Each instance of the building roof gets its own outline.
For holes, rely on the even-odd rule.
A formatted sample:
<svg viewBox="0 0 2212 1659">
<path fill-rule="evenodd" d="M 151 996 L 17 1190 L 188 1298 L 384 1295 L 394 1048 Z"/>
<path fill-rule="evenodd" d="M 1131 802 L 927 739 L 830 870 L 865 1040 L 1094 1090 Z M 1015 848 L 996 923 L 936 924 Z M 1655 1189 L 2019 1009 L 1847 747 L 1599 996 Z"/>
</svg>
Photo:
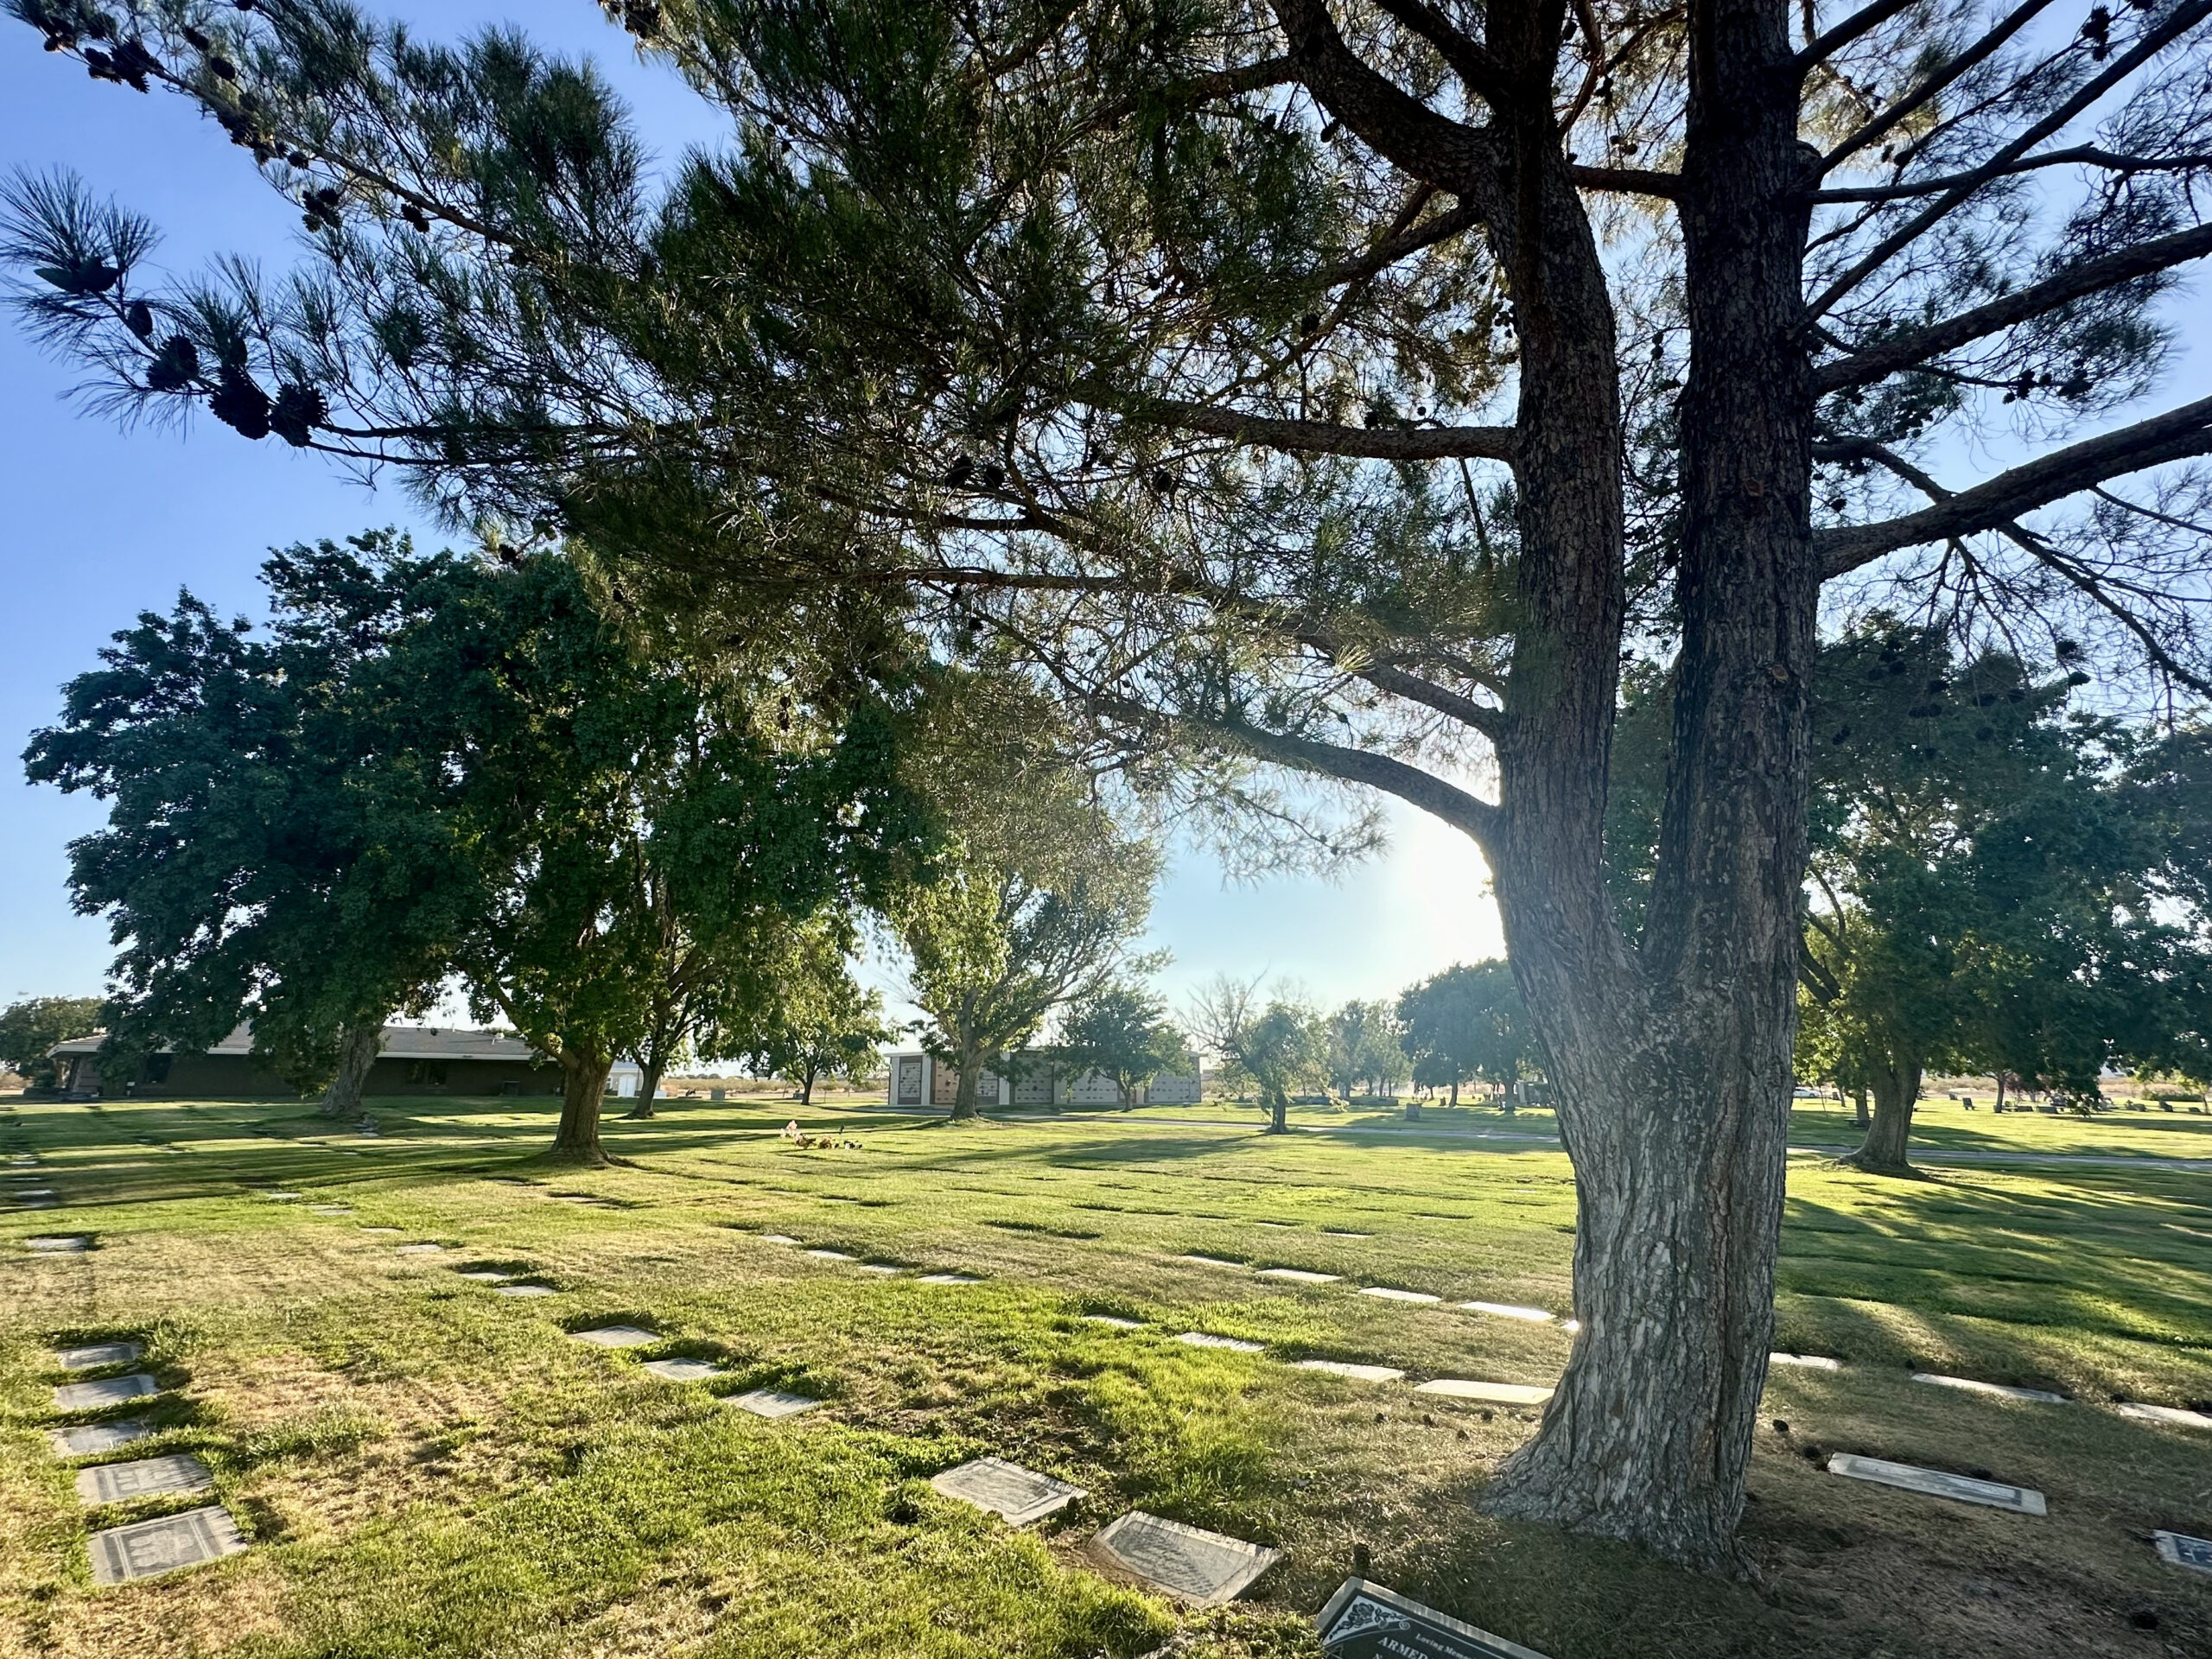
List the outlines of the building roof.
<svg viewBox="0 0 2212 1659">
<path fill-rule="evenodd" d="M 511 1031 L 384 1025 L 379 1058 L 400 1059 L 476 1060 L 527 1063 L 534 1058 L 530 1045 Z M 203 1052 L 208 1054 L 245 1056 L 251 1052 L 251 1027 L 242 1023 L 226 1037 Z M 48 1055 L 60 1057 L 96 1054 L 107 1040 L 104 1031 L 54 1046 Z M 164 1045 L 157 1052 L 175 1052 L 174 1045 Z"/>
</svg>

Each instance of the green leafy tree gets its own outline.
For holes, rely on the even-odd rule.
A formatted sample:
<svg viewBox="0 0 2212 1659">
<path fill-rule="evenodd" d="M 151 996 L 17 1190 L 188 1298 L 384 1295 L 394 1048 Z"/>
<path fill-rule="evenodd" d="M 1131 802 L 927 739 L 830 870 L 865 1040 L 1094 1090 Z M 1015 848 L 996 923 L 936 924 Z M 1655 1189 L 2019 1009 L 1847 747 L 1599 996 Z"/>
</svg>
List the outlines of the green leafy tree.
<svg viewBox="0 0 2212 1659">
<path fill-rule="evenodd" d="M 1198 1043 L 1223 1059 L 1230 1087 L 1252 1090 L 1268 1116 L 1268 1133 L 1287 1133 L 1287 1113 L 1292 1096 L 1308 1086 L 1325 1084 L 1329 1058 L 1328 1027 L 1323 1016 L 1299 999 L 1278 996 L 1262 1001 L 1259 981 L 1242 982 L 1222 974 L 1192 999 L 1184 1023 Z"/>
<path fill-rule="evenodd" d="M 794 961 L 772 976 L 778 995 L 763 1014 L 761 1032 L 747 1056 L 757 1072 L 798 1083 L 803 1103 L 810 1103 L 813 1087 L 823 1077 L 859 1082 L 878 1064 L 881 1046 L 896 1035 L 885 1020 L 881 993 L 859 985 L 848 967 L 848 941 L 821 927 L 804 932 L 794 943 Z"/>
<path fill-rule="evenodd" d="M 1165 1003 L 1138 984 L 1109 982 L 1068 1005 L 1060 1024 L 1060 1058 L 1069 1071 L 1077 1076 L 1096 1073 L 1115 1082 L 1122 1107 L 1126 1110 L 1135 1103 L 1136 1090 L 1154 1076 L 1186 1071 L 1193 1064 L 1185 1039 L 1168 1016 Z"/>
<path fill-rule="evenodd" d="M 1329 1077 L 1338 1093 L 1349 1097 L 1363 1082 L 1370 1095 L 1394 1090 L 1397 1082 L 1406 1075 L 1407 1063 L 1401 1042 L 1401 1025 L 1389 1003 L 1355 1000 L 1345 1002 L 1329 1019 Z"/>
<path fill-rule="evenodd" d="M 1402 992 L 1398 1005 L 1417 1084 L 1449 1086 L 1451 1104 L 1457 1106 L 1459 1084 L 1471 1077 L 1510 1086 L 1523 1076 L 1530 1058 L 1531 1031 L 1517 987 L 1506 962 L 1495 960 L 1449 969 Z"/>
<path fill-rule="evenodd" d="M 22 1077 L 33 1089 L 49 1090 L 58 1085 L 58 1069 L 48 1052 L 56 1044 L 92 1034 L 101 1027 L 104 1003 L 99 998 L 38 997 L 20 999 L 0 1010 L 0 1062 Z"/>
<path fill-rule="evenodd" d="M 1371 819 L 1317 819 L 1266 767 L 1395 795 L 1468 834 L 1494 877 L 1518 978 L 1579 1170 L 1578 1342 L 1539 1432 L 1484 1491 L 1493 1510 L 1638 1541 L 1681 1560 L 1731 1563 L 1770 1342 L 1794 1029 L 1815 647 L 1821 604 L 1895 585 L 1958 618 L 2075 638 L 2111 669 L 2212 688 L 2200 620 L 2212 401 L 2144 410 L 2169 343 L 2154 308 L 2212 241 L 2202 197 L 2209 0 L 2101 9 L 2063 42 L 2005 7 L 1700 0 L 1654 11 L 1601 0 L 1442 8 L 1402 0 L 1084 0 L 1057 9 L 946 7 L 940 0 L 700 0 L 619 8 L 645 50 L 677 68 L 731 126 L 650 188 L 642 149 L 603 82 L 504 33 L 445 50 L 327 0 L 221 10 L 195 0 L 10 0 L 64 63 L 194 100 L 305 215 L 314 251 L 291 283 L 234 264 L 195 283 L 154 278 L 149 226 L 53 178 L 18 185 L 10 235 L 29 327 L 92 370 L 92 397 L 128 415 L 200 409 L 235 431 L 401 467 L 456 514 L 583 539 L 632 595 L 702 643 L 796 605 L 866 652 L 903 612 L 952 654 L 1049 691 L 1141 785 L 1181 792 L 1249 856 L 1292 846 L 1326 860 L 1370 844 Z M 1605 786 L 1624 655 L 1664 670 L 1667 758 L 1637 931 L 1609 903 Z M 2017 465 L 1963 476 L 1988 448 L 1946 439 L 1996 427 L 2020 448 Z"/>
</svg>

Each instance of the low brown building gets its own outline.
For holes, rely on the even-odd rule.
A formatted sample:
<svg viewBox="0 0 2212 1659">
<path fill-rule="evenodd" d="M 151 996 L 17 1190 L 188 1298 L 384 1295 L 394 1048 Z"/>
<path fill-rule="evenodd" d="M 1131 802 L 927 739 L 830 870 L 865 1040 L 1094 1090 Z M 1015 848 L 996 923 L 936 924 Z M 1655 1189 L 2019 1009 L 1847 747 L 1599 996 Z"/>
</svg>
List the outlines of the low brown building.
<svg viewBox="0 0 2212 1659">
<path fill-rule="evenodd" d="M 385 1026 L 380 1053 L 365 1084 L 364 1096 L 469 1096 L 560 1095 L 563 1079 L 558 1066 L 534 1060 L 529 1045 L 511 1033 L 476 1029 Z M 100 1055 L 105 1033 L 65 1042 L 51 1049 L 66 1096 L 81 1099 L 118 1096 L 173 1098 L 296 1098 L 299 1091 L 252 1055 L 251 1027 L 243 1025 L 204 1052 L 180 1052 L 166 1048 L 149 1057 L 133 1077 L 120 1084 L 101 1074 Z"/>
</svg>

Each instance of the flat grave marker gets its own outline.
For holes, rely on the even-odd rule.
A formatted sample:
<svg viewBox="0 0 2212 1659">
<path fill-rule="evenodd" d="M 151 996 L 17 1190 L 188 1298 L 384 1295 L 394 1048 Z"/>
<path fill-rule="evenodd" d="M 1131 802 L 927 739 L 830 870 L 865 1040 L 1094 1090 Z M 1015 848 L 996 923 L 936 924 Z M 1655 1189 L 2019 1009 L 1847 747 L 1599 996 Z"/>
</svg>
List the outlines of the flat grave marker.
<svg viewBox="0 0 2212 1659">
<path fill-rule="evenodd" d="M 1175 1336 L 1174 1340 L 1188 1345 L 1249 1353 L 1263 1352 L 1265 1344 L 1198 1332 L 1185 1332 Z"/>
<path fill-rule="evenodd" d="M 1323 1230 L 1323 1236 L 1344 1239 L 1367 1239 L 1374 1236 L 1372 1233 L 1357 1231 L 1333 1230 Z"/>
<path fill-rule="evenodd" d="M 1273 1268 L 1259 1271 L 1257 1277 L 1315 1286 L 1340 1282 L 1341 1276 L 1337 1274 L 1286 1268 Z"/>
<path fill-rule="evenodd" d="M 1199 1253 L 1186 1253 L 1174 1256 L 1173 1260 L 1193 1264 L 1223 1268 L 1243 1268 L 1245 1263 Z"/>
<path fill-rule="evenodd" d="M 1842 1368 L 1842 1362 L 1827 1356 L 1810 1355 L 1776 1351 L 1770 1354 L 1770 1365 L 1839 1372 Z"/>
<path fill-rule="evenodd" d="M 690 1382 L 709 1380 L 729 1375 L 727 1370 L 708 1362 L 692 1358 L 675 1357 L 643 1362 L 641 1369 L 667 1381 L 679 1382 Z"/>
<path fill-rule="evenodd" d="M 1358 1294 L 1379 1299 L 1405 1303 L 1427 1305 L 1440 1303 L 1442 1300 L 1441 1296 L 1389 1287 L 1362 1287 Z"/>
<path fill-rule="evenodd" d="M 841 1262 L 852 1262 L 856 1259 L 849 1254 L 829 1248 L 810 1248 L 804 1250 L 803 1254 L 816 1259 Z"/>
<path fill-rule="evenodd" d="M 981 1277 L 957 1272 L 943 1272 L 920 1275 L 918 1280 L 919 1283 L 935 1286 L 970 1286 L 982 1282 Z"/>
<path fill-rule="evenodd" d="M 2066 1403 L 2066 1396 L 2050 1391 L 1989 1382 L 1974 1379 L 1933 1373 L 1916 1372 L 1911 1374 L 1911 1381 L 1920 1383 L 2014 1399 L 2051 1403 Z"/>
<path fill-rule="evenodd" d="M 404 1231 L 399 1227 L 363 1224 L 359 1230 L 365 1233 L 379 1235 L 397 1235 Z"/>
<path fill-rule="evenodd" d="M 1532 1323 L 1545 1323 L 1552 1321 L 1555 1316 L 1547 1310 L 1526 1306 L 1504 1304 L 1479 1300 L 1471 1300 L 1456 1304 L 1460 1309 L 1497 1317 Z"/>
<path fill-rule="evenodd" d="M 143 1353 L 143 1344 L 137 1342 L 119 1340 L 59 1350 L 54 1356 L 60 1369 L 73 1371 L 132 1362 Z"/>
<path fill-rule="evenodd" d="M 2119 1414 L 2128 1418 L 2178 1427 L 2212 1429 L 2212 1414 L 2187 1408 L 2136 1402 L 2120 1402 L 2113 1408 Z"/>
<path fill-rule="evenodd" d="M 1541 1405 L 1550 1399 L 1554 1390 L 1551 1388 L 1442 1377 L 1416 1386 L 1414 1392 L 1508 1405 Z"/>
<path fill-rule="evenodd" d="M 819 1400 L 788 1392 L 763 1389 L 729 1398 L 727 1403 L 763 1418 L 780 1419 L 798 1414 L 811 1409 L 822 1403 Z"/>
<path fill-rule="evenodd" d="M 1044 1519 L 1090 1494 L 1085 1490 L 997 1458 L 986 1456 L 933 1476 L 930 1484 L 939 1492 L 999 1516 L 1017 1529 Z"/>
<path fill-rule="evenodd" d="M 2203 1573 L 2212 1573 L 2212 1541 L 2160 1529 L 2153 1532 L 2154 1542 L 2159 1559 L 2170 1565 Z"/>
<path fill-rule="evenodd" d="M 498 1285 L 508 1282 L 515 1277 L 513 1274 L 487 1269 L 474 1270 L 457 1270 L 456 1276 L 476 1282 L 492 1285 Z"/>
<path fill-rule="evenodd" d="M 530 1299 L 550 1296 L 558 1294 L 555 1288 L 537 1284 L 524 1283 L 521 1284 L 503 1284 L 495 1287 L 495 1294 L 518 1299 Z"/>
<path fill-rule="evenodd" d="M 1961 1476 L 1883 1459 L 1839 1452 L 1830 1458 L 1827 1467 L 1830 1473 L 1931 1496 L 2040 1517 L 2047 1513 L 2045 1499 L 2040 1491 L 1997 1482 Z"/>
<path fill-rule="evenodd" d="M 1541 1654 L 1461 1621 L 1362 1579 L 1352 1578 L 1340 1586 L 1316 1619 L 1325 1659 L 1545 1659 Z"/>
<path fill-rule="evenodd" d="M 607 1349 L 620 1349 L 648 1344 L 663 1339 L 658 1333 L 635 1326 L 617 1325 L 569 1332 L 573 1340 Z"/>
<path fill-rule="evenodd" d="M 97 1455 L 120 1449 L 152 1434 L 151 1426 L 139 1420 L 123 1420 L 103 1424 L 48 1429 L 49 1445 L 58 1457 L 79 1457 Z"/>
<path fill-rule="evenodd" d="M 92 1243 L 86 1236 L 31 1236 L 23 1240 L 26 1249 L 37 1253 L 81 1253 L 89 1250 Z"/>
<path fill-rule="evenodd" d="M 269 1199 L 280 1201 L 298 1199 L 302 1196 L 301 1192 L 291 1191 L 269 1191 L 263 1195 Z"/>
<path fill-rule="evenodd" d="M 801 1241 L 793 1236 L 779 1233 L 766 1233 L 759 1236 L 761 1241 L 776 1244 L 789 1246 L 800 1244 Z"/>
<path fill-rule="evenodd" d="M 1406 1374 L 1402 1370 L 1384 1366 L 1327 1359 L 1306 1359 L 1294 1362 L 1294 1368 L 1318 1371 L 1360 1381 L 1380 1382 L 1402 1381 Z"/>
<path fill-rule="evenodd" d="M 321 1215 L 335 1216 L 353 1213 L 353 1206 L 341 1205 L 309 1205 L 311 1212 Z"/>
<path fill-rule="evenodd" d="M 1078 1316 L 1084 1321 L 1122 1330 L 1135 1330 L 1144 1328 L 1145 1322 L 1114 1315 L 1090 1313 Z"/>
<path fill-rule="evenodd" d="M 238 1554 L 247 1547 L 234 1522 L 220 1505 L 213 1505 L 164 1518 L 96 1532 L 89 1541 L 94 1582 L 106 1586 L 158 1575 Z"/>
<path fill-rule="evenodd" d="M 1113 1521 L 1090 1542 L 1090 1552 L 1107 1563 L 1163 1592 L 1198 1606 L 1217 1605 L 1232 1600 L 1281 1558 L 1278 1551 L 1134 1510 Z"/>
<path fill-rule="evenodd" d="M 27 1154 L 11 1155 L 10 1161 L 13 1166 L 35 1166 L 38 1161 L 36 1155 Z"/>
<path fill-rule="evenodd" d="M 124 1376 L 60 1386 L 54 1390 L 54 1408 L 66 1411 L 97 1410 L 113 1404 L 156 1395 L 162 1391 L 154 1377 L 141 1372 Z"/>
<path fill-rule="evenodd" d="M 123 1503 L 149 1497 L 189 1495 L 213 1491 L 213 1483 L 207 1469 L 196 1457 L 181 1453 L 86 1467 L 77 1473 L 74 1487 L 80 1500 L 88 1504 Z"/>
<path fill-rule="evenodd" d="M 857 1264 L 860 1271 L 883 1276 L 897 1276 L 906 1270 L 898 1264 L 884 1262 L 863 1262 Z"/>
<path fill-rule="evenodd" d="M 423 1255 L 444 1252 L 445 1247 L 435 1243 L 416 1243 L 397 1247 L 396 1253 L 401 1255 Z"/>
</svg>

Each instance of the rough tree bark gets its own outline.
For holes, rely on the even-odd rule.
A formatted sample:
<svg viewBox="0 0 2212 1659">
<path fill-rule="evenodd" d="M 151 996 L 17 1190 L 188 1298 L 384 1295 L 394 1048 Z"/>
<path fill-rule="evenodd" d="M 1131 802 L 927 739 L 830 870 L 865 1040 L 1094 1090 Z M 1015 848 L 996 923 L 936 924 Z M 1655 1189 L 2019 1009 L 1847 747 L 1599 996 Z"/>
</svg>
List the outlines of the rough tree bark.
<svg viewBox="0 0 2212 1659">
<path fill-rule="evenodd" d="M 1872 1121 L 1868 1101 L 1868 1090 L 1866 1083 L 1862 1082 L 1853 1086 L 1853 1094 L 1856 1126 L 1864 1130 L 1871 1125 Z"/>
<path fill-rule="evenodd" d="M 601 1143 L 600 1131 L 604 1095 L 612 1065 L 612 1055 L 575 1044 L 563 1044 L 559 1058 L 563 1077 L 563 1104 L 552 1153 L 599 1165 L 607 1161 Z"/>
<path fill-rule="evenodd" d="M 982 1045 L 973 1020 L 964 1011 L 957 1024 L 956 1037 L 958 1051 L 956 1091 L 950 1115 L 951 1121 L 972 1120 L 977 1116 L 978 1074 L 982 1059 Z"/>
<path fill-rule="evenodd" d="M 1288 1133 L 1287 1113 L 1289 1102 L 1287 1090 L 1276 1089 L 1270 1091 L 1270 1120 L 1267 1132 L 1276 1134 Z"/>
<path fill-rule="evenodd" d="M 649 1120 L 657 1117 L 656 1099 L 666 1062 L 659 1058 L 649 1058 L 640 1063 L 640 1077 L 639 1098 L 630 1111 L 623 1115 L 628 1120 Z"/>
<path fill-rule="evenodd" d="M 1910 1173 L 1909 1140 L 1915 1105 L 1921 1090 L 1924 1065 L 1917 1057 L 1885 1051 L 1875 1057 L 1870 1077 L 1874 1103 L 1872 1117 L 1861 1147 L 1852 1160 L 1864 1170 L 1887 1173 Z"/>
<path fill-rule="evenodd" d="M 361 1110 L 365 1086 L 381 1047 L 382 1027 L 381 1022 L 348 1027 L 340 1039 L 338 1069 L 326 1090 L 320 1109 L 323 1115 L 340 1119 L 353 1117 Z"/>
<path fill-rule="evenodd" d="M 1602 878 L 1602 819 L 1624 601 L 1618 397 L 1611 308 L 1593 239 L 1548 131 L 1519 137 L 1521 245 L 1506 251 L 1522 323 L 1521 635 L 1508 700 L 1496 883 L 1516 974 L 1548 1058 L 1561 1135 L 1577 1168 L 1576 1345 L 1538 1434 L 1506 1461 L 1486 1498 L 1494 1512 L 1631 1539 L 1686 1563 L 1730 1567 L 1771 1336 L 1773 1269 L 1783 1198 L 1805 836 L 1807 722 L 1819 578 L 1810 531 L 1811 393 L 1800 289 L 1814 152 L 1800 143 L 1786 8 L 1772 0 L 1705 0 L 1689 11 L 1690 95 L 1680 200 L 1692 348 L 1680 420 L 1683 493 L 1672 762 L 1643 946 L 1632 955 L 1613 922 Z M 1493 41 L 1542 28 L 1550 11 L 1491 10 Z M 1525 100 L 1532 130 L 1549 107 L 1533 89 Z"/>
</svg>

